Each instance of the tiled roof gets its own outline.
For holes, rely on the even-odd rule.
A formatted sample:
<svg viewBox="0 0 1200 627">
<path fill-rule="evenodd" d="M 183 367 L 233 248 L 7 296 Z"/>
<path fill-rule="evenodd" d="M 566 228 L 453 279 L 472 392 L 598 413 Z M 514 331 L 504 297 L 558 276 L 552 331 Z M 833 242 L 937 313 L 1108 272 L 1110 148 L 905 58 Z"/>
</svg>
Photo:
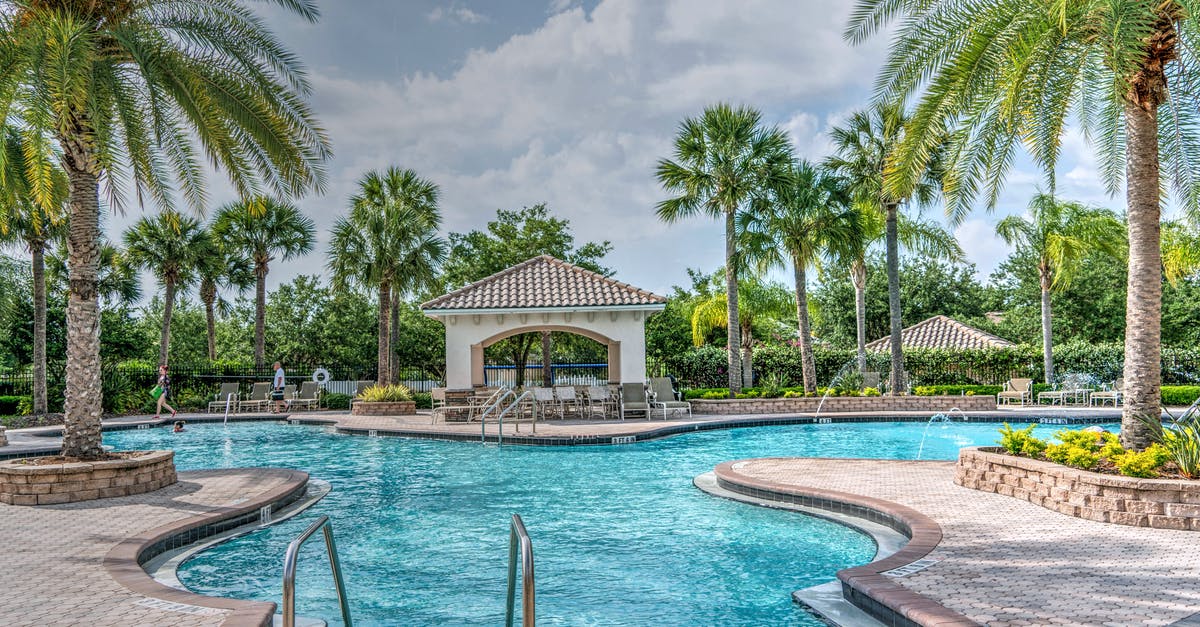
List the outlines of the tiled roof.
<svg viewBox="0 0 1200 627">
<path fill-rule="evenodd" d="M 938 315 L 906 328 L 901 332 L 901 343 L 904 348 L 973 349 L 998 348 L 1013 346 L 1012 342 L 969 326 L 945 316 Z M 866 344 L 867 350 L 889 350 L 890 335 Z"/>
<path fill-rule="evenodd" d="M 459 289 L 422 304 L 422 310 L 467 310 L 657 305 L 667 302 L 664 297 L 603 276 L 547 255 L 541 255 Z"/>
</svg>

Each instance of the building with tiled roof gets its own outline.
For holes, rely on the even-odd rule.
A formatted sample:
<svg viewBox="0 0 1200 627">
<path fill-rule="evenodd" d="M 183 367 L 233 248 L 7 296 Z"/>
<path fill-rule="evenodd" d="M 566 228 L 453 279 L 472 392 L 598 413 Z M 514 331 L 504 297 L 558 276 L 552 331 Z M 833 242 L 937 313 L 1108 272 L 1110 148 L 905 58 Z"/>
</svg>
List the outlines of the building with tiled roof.
<svg viewBox="0 0 1200 627">
<path fill-rule="evenodd" d="M 997 336 L 969 326 L 946 316 L 938 315 L 906 328 L 901 332 L 901 344 L 903 348 L 947 349 L 964 350 L 1012 347 L 1013 343 Z M 867 350 L 884 351 L 889 350 L 890 342 L 890 335 L 866 344 Z"/>
</svg>

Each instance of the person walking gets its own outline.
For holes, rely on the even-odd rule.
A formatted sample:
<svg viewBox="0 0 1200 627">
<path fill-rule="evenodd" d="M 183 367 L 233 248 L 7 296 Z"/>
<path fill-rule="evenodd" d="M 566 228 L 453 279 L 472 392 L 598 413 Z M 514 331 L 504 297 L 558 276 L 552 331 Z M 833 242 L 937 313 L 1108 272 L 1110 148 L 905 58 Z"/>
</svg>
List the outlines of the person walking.
<svg viewBox="0 0 1200 627">
<path fill-rule="evenodd" d="M 158 420 L 164 407 L 170 410 L 172 418 L 177 414 L 176 410 L 167 402 L 170 391 L 170 383 L 169 370 L 167 364 L 161 364 L 159 370 L 159 376 L 157 384 L 161 391 L 157 399 L 156 412 L 154 418 Z"/>
<path fill-rule="evenodd" d="M 273 413 L 281 413 L 285 404 L 284 394 L 285 382 L 285 373 L 280 361 L 276 361 L 273 365 L 275 371 L 272 388 L 271 399 L 274 403 L 274 408 Z"/>
</svg>

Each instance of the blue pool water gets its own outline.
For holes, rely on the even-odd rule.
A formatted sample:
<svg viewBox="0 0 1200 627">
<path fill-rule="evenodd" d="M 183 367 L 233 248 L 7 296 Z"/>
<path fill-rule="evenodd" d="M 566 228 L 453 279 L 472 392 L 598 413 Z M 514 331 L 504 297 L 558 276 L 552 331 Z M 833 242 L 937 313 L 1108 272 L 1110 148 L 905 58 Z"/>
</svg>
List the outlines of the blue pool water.
<svg viewBox="0 0 1200 627">
<path fill-rule="evenodd" d="M 747 457 L 796 456 L 914 459 L 925 425 L 913 423 L 870 423 L 766 427 L 703 432 L 632 445 L 587 447 L 529 447 L 339 435 L 318 427 L 255 423 L 231 425 L 194 425 L 180 435 L 163 428 L 106 433 L 105 442 L 121 449 L 175 448 L 179 470 L 255 466 L 299 468 L 333 484 L 332 492 L 303 515 L 198 554 L 180 569 L 180 579 L 195 591 L 222 596 L 279 601 L 283 553 L 288 542 L 320 513 L 332 517 L 355 622 L 361 625 L 498 625 L 503 619 L 509 515 L 520 512 L 533 539 L 536 557 L 538 622 L 543 625 L 820 625 L 790 601 L 791 591 L 832 580 L 837 569 L 870 561 L 876 548 L 868 537 L 832 522 L 707 496 L 692 485 L 692 479 L 723 461 Z M 301 555 L 297 611 L 338 622 L 337 604 L 320 541 L 309 543 Z M 954 459 L 960 446 L 994 444 L 997 424 L 931 424 L 923 459 Z M 1063 427 L 1039 427 L 1044 437 Z"/>
</svg>

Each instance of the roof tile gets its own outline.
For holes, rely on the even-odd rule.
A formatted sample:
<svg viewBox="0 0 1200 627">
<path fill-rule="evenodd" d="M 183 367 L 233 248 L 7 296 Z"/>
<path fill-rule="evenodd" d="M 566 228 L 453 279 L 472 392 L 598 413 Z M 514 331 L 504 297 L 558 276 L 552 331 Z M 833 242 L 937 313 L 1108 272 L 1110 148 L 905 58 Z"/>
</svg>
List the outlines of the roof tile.
<svg viewBox="0 0 1200 627">
<path fill-rule="evenodd" d="M 946 316 L 938 315 L 906 328 L 901 331 L 901 343 L 903 348 L 970 349 L 1000 348 L 1013 346 L 1012 342 L 969 326 Z M 888 351 L 890 335 L 866 344 L 868 350 Z"/>
</svg>

